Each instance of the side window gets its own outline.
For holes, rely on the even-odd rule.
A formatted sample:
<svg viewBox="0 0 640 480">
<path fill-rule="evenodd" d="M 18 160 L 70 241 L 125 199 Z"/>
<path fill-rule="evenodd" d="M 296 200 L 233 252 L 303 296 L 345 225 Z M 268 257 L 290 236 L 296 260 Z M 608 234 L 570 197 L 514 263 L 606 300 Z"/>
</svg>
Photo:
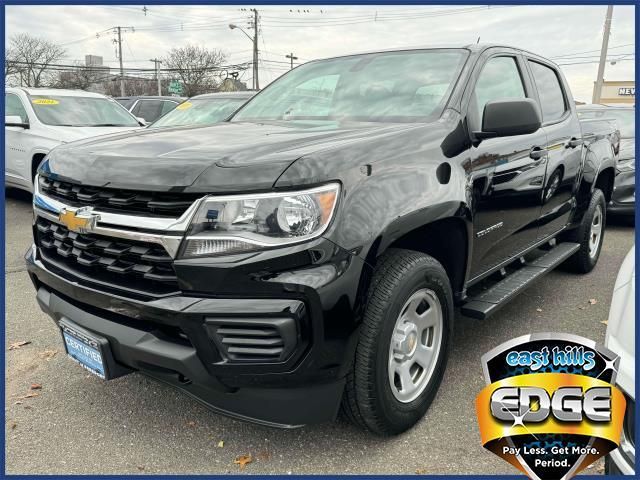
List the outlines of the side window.
<svg viewBox="0 0 640 480">
<path fill-rule="evenodd" d="M 491 58 L 484 66 L 477 81 L 474 91 L 478 124 L 480 126 L 485 105 L 490 101 L 507 98 L 526 98 L 526 94 L 518 66 L 514 57 L 505 56 Z"/>
<path fill-rule="evenodd" d="M 137 116 L 144 118 L 146 121 L 150 122 L 155 120 L 161 116 L 162 105 L 162 101 L 152 100 L 140 100 L 138 109 Z"/>
<path fill-rule="evenodd" d="M 5 116 L 19 116 L 24 123 L 28 123 L 28 116 L 22 102 L 18 96 L 13 94 L 7 93 L 5 96 Z"/>
<path fill-rule="evenodd" d="M 555 71 L 551 68 L 536 62 L 530 60 L 528 62 L 532 71 L 534 79 L 538 92 L 542 109 L 543 121 L 547 122 L 556 120 L 563 116 L 566 110 L 566 103 L 562 88 L 558 77 Z"/>
<path fill-rule="evenodd" d="M 167 113 L 173 110 L 178 104 L 172 101 L 164 101 L 161 113 L 161 117 Z"/>
</svg>

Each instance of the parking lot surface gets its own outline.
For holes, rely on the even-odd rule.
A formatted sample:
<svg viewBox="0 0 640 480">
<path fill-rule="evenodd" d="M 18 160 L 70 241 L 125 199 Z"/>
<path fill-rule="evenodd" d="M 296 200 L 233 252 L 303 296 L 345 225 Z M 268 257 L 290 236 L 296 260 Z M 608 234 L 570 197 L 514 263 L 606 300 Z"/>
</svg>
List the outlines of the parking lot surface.
<svg viewBox="0 0 640 480">
<path fill-rule="evenodd" d="M 635 240 L 633 227 L 621 223 L 608 226 L 599 263 L 592 273 L 582 276 L 555 270 L 484 323 L 458 315 L 453 350 L 441 389 L 425 418 L 413 430 L 394 438 L 378 438 L 363 432 L 344 421 L 294 430 L 278 430 L 239 422 L 214 414 L 181 393 L 135 373 L 107 383 L 93 376 L 65 357 L 60 334 L 52 322 L 37 306 L 34 289 L 24 268 L 23 254 L 31 243 L 31 220 L 30 195 L 8 190 L 5 209 L 6 355 L 6 470 L 8 474 L 47 473 L 67 474 L 196 473 L 275 473 L 500 474 L 517 473 L 508 464 L 481 447 L 473 399 L 484 386 L 480 358 L 487 351 L 510 338 L 534 332 L 569 332 L 603 342 L 613 285 L 620 264 Z M 252 462 L 243 467 L 233 461 L 241 455 L 251 455 Z M 602 461 L 585 471 L 591 474 L 602 473 Z M 21 347 L 8 350 L 15 342 L 31 342 Z"/>
</svg>

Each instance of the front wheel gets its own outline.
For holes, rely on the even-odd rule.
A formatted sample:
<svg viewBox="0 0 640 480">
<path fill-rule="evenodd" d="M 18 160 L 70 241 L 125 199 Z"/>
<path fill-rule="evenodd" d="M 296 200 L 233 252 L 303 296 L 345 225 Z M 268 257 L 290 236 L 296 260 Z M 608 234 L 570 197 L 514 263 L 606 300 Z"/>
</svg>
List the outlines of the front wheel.
<svg viewBox="0 0 640 480">
<path fill-rule="evenodd" d="M 453 297 L 448 277 L 442 265 L 435 259 L 425 254 L 409 250 L 391 249 L 381 257 L 373 276 L 352 371 L 348 376 L 342 406 L 348 418 L 372 432 L 382 435 L 394 435 L 409 429 L 422 418 L 435 396 L 444 374 L 452 336 L 453 322 Z"/>
<path fill-rule="evenodd" d="M 579 250 L 565 262 L 564 266 L 573 271 L 579 273 L 588 273 L 594 268 L 597 262 L 601 251 L 604 238 L 606 219 L 606 201 L 603 192 L 599 189 L 595 189 L 592 195 L 587 211 L 586 211 L 578 228 L 573 231 L 568 240 L 581 244 Z"/>
</svg>

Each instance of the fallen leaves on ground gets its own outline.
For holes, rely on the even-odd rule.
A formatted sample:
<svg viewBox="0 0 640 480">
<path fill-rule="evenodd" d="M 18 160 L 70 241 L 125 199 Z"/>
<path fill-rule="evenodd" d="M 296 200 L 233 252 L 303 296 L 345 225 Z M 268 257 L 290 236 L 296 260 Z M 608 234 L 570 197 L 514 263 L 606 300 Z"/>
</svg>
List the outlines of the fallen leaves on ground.
<svg viewBox="0 0 640 480">
<path fill-rule="evenodd" d="M 601 320 L 603 321 L 599 322 L 605 325 L 608 325 L 608 319 L 604 319 L 606 320 Z"/>
<path fill-rule="evenodd" d="M 139 465 L 138 464 L 137 468 L 139 471 L 143 471 L 145 470 L 145 466 Z"/>
<path fill-rule="evenodd" d="M 32 383 L 30 387 L 31 390 L 40 390 L 42 389 L 42 385 L 37 383 Z"/>
<path fill-rule="evenodd" d="M 31 392 L 23 396 L 18 397 L 19 400 L 27 399 L 32 398 L 39 396 L 40 396 L 40 393 L 35 392 Z"/>
<path fill-rule="evenodd" d="M 224 446 L 224 442 L 225 441 L 221 440 L 217 443 L 217 447 L 219 448 L 223 448 Z"/>
<path fill-rule="evenodd" d="M 16 350 L 26 345 L 31 344 L 31 341 L 17 341 L 19 342 L 14 342 L 9 344 L 8 350 Z"/>
<path fill-rule="evenodd" d="M 416 469 L 415 473 L 419 475 L 423 475 L 427 473 L 426 469 Z"/>
<path fill-rule="evenodd" d="M 58 350 L 46 350 L 44 351 L 39 353 L 38 355 L 42 358 L 47 360 L 48 361 L 52 359 L 58 352 Z"/>
<path fill-rule="evenodd" d="M 10 425 L 10 429 L 13 430 L 17 428 L 17 423 L 13 422 Z"/>
<path fill-rule="evenodd" d="M 247 455 L 241 455 L 237 457 L 234 461 L 234 464 L 238 464 L 240 466 L 240 470 L 244 469 L 246 465 L 253 462 L 253 457 L 249 454 Z"/>
<path fill-rule="evenodd" d="M 591 299 L 589 299 L 588 303 L 591 305 L 593 305 L 597 304 L 597 300 L 593 298 Z"/>
</svg>

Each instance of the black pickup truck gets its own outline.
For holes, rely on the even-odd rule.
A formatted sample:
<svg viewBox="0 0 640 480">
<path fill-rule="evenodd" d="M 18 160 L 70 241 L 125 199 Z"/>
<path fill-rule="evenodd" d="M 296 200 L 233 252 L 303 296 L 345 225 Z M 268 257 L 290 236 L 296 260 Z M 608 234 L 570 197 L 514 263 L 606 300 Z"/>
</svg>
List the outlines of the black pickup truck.
<svg viewBox="0 0 640 480">
<path fill-rule="evenodd" d="M 106 380 L 135 370 L 176 387 L 223 414 L 271 426 L 292 427 L 334 419 L 340 409 L 356 423 L 377 434 L 398 434 L 419 421 L 436 395 L 449 353 L 456 310 L 482 321 L 534 281 L 560 264 L 584 274 L 597 263 L 603 239 L 607 203 L 612 194 L 616 163 L 609 123 L 589 122 L 589 132 L 582 131 L 567 82 L 555 64 L 532 53 L 509 47 L 475 45 L 466 47 L 412 49 L 353 55 L 310 62 L 290 71 L 255 96 L 231 118 L 215 126 L 148 130 L 81 141 L 54 149 L 39 170 L 34 197 L 34 244 L 25 257 L 41 308 L 56 321 L 70 357 Z"/>
</svg>

